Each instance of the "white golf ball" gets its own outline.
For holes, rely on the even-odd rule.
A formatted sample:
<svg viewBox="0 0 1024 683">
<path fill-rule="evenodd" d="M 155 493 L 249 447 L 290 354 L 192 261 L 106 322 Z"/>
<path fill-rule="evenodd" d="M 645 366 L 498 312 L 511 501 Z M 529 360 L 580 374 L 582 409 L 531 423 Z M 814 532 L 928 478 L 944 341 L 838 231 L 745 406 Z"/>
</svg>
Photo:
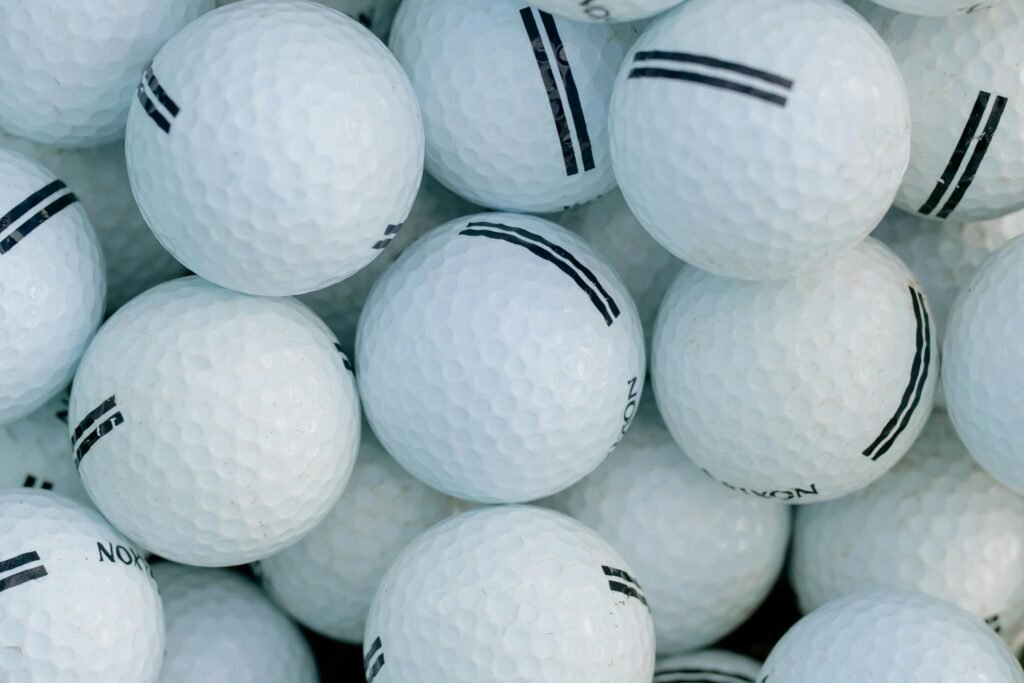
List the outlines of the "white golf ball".
<svg viewBox="0 0 1024 683">
<path fill-rule="evenodd" d="M 892 202 L 909 159 L 910 113 L 899 70 L 877 34 L 856 12 L 834 0 L 691 0 L 655 20 L 633 46 L 619 73 L 611 105 L 611 143 L 616 175 L 625 199 L 649 233 L 675 255 L 705 270 L 734 278 L 764 280 L 787 278 L 834 259 L 857 243 L 875 227 Z"/>
<path fill-rule="evenodd" d="M 117 528 L 149 550 L 167 559 L 204 566 L 234 565 L 265 557 L 299 539 L 327 514 L 340 495 L 350 475 L 360 435 L 360 409 L 348 358 L 338 351 L 336 338 L 310 310 L 293 299 L 252 297 L 216 287 L 194 276 L 157 286 L 130 302 L 107 321 L 86 353 L 74 381 L 69 408 L 69 424 L 75 461 L 93 502 Z"/>
<path fill-rule="evenodd" d="M 905 79 L 913 120 L 913 138 L 910 163 L 895 203 L 901 208 L 932 219 L 968 222 L 992 219 L 1024 208 L 1024 82 L 1020 78 L 1018 65 L 1024 61 L 1024 2 L 1013 0 L 986 10 L 945 17 L 929 17 L 901 14 L 864 2 L 859 7 L 888 45 Z"/>
<path fill-rule="evenodd" d="M 387 451 L 418 479 L 451 495 L 480 502 L 522 502 L 549 495 L 570 485 L 595 468 L 629 427 L 644 384 L 644 344 L 636 308 L 619 278 L 600 256 L 576 235 L 544 219 L 520 215 L 493 213 L 468 216 L 437 227 L 408 248 L 376 283 L 363 310 L 356 342 L 360 390 L 368 420 Z"/>
<path fill-rule="evenodd" d="M 977 12 L 995 6 L 1005 0 L 873 0 L 878 4 L 900 12 L 912 14 L 934 16 L 944 16 L 954 14 Z"/>
<path fill-rule="evenodd" d="M 662 423 L 652 400 L 644 400 L 630 432 L 602 465 L 578 483 L 544 503 L 588 525 L 620 552 L 641 580 L 653 614 L 659 656 L 687 652 L 716 641 L 744 622 L 767 596 L 783 567 L 790 534 L 790 507 L 745 496 L 725 489 L 692 464 L 676 445 Z"/>
<path fill-rule="evenodd" d="M 601 254 L 620 276 L 637 306 L 649 350 L 649 341 L 661 300 L 683 264 L 649 235 L 635 218 L 619 191 L 615 190 L 596 200 L 562 213 L 555 218 L 556 222 L 577 233 Z"/>
<path fill-rule="evenodd" d="M 655 15 L 681 2 L 683 0 L 536 0 L 532 4 L 541 9 L 577 21 L 606 22 L 624 22 L 638 20 Z"/>
<path fill-rule="evenodd" d="M 1018 370 L 1024 363 L 1024 351 L 1019 342 L 1024 332 L 1024 315 L 1019 304 L 1024 298 L 1024 237 L 1017 237 L 1007 243 L 987 259 L 957 298 L 949 318 L 943 350 L 943 385 L 948 411 L 959 435 L 974 458 L 995 478 L 1018 493 L 1024 494 L 1024 422 L 1019 418 L 1024 412 L 1024 374 Z"/>
<path fill-rule="evenodd" d="M 0 149 L 0 322 L 0 425 L 29 415 L 66 386 L 82 354 L 101 321 L 106 287 L 104 261 L 97 238 L 77 196 L 48 170 L 20 154 Z"/>
<path fill-rule="evenodd" d="M 655 671 L 652 683 L 754 683 L 762 665 L 758 662 L 745 656 L 722 650 L 709 649 L 661 659 L 656 662 Z"/>
<path fill-rule="evenodd" d="M 517 0 L 404 0 L 394 21 L 389 44 L 410 77 L 422 105 L 427 144 L 426 169 L 445 185 L 474 202 L 494 209 L 543 213 L 562 210 L 597 197 L 616 186 L 609 153 L 607 127 L 608 103 L 617 69 L 628 48 L 628 37 L 609 26 L 579 23 L 557 18 Z"/>
<path fill-rule="evenodd" d="M 163 600 L 166 623 L 166 654 L 159 679 L 160 683 L 178 683 L 243 681 L 247 683 L 318 683 L 319 678 L 312 652 L 298 628 L 249 579 L 228 570 L 196 568 L 160 561 L 151 567 Z"/>
<path fill-rule="evenodd" d="M 28 416 L 0 427 L 0 489 L 20 487 L 51 490 L 84 505 L 92 506 L 75 466 L 72 452 L 67 436 L 67 395 L 63 392 Z"/>
<path fill-rule="evenodd" d="M 804 613 L 811 611 L 836 598 L 862 591 L 884 589 L 917 590 L 946 599 L 982 618 L 1005 637 L 1015 635 L 1024 617 L 1024 499 L 996 482 L 971 459 L 944 412 L 936 410 L 908 454 L 885 477 L 865 489 L 835 501 L 800 508 L 796 515 L 790 577 Z"/>
<path fill-rule="evenodd" d="M 387 571 L 373 600 L 363 643 L 367 683 L 418 683 L 424 681 L 530 683 L 650 683 L 654 664 L 654 632 L 644 592 L 622 557 L 593 531 L 560 513 L 529 506 L 498 506 L 472 510 L 440 523 L 412 542 Z"/>
<path fill-rule="evenodd" d="M 109 0 L 36 0 L 1 4 L 0 11 L 0 75 L 0 127 L 10 133 L 47 144 L 65 146 L 94 146 L 112 142 L 123 137 L 128 110 L 141 72 L 160 46 L 181 28 L 214 6 L 214 0 L 138 0 L 131 2 L 113 2 Z"/>
<path fill-rule="evenodd" d="M 315 0 L 319 3 L 346 14 L 355 19 L 372 31 L 380 38 L 384 40 L 389 32 L 394 17 L 401 0 Z M 218 0 L 218 6 L 230 4 L 239 0 Z"/>
<path fill-rule="evenodd" d="M 359 317 L 370 290 L 376 281 L 406 247 L 430 229 L 458 217 L 478 212 L 479 208 L 446 189 L 429 175 L 425 174 L 410 213 L 401 230 L 372 262 L 350 277 L 329 287 L 302 295 L 298 298 L 316 312 L 338 337 L 346 353 L 353 350 Z"/>
<path fill-rule="evenodd" d="M 307 627 L 331 638 L 353 643 L 361 642 L 372 597 L 384 573 L 396 557 L 414 538 L 434 524 L 461 509 L 466 504 L 432 489 L 409 475 L 384 451 L 370 429 L 364 429 L 358 457 L 346 491 L 324 520 L 298 542 L 261 561 L 255 568 L 270 596 L 295 619 Z"/>
<path fill-rule="evenodd" d="M 685 267 L 667 293 L 660 310 L 653 341 L 651 374 L 658 406 L 675 439 L 695 463 L 733 490 L 792 503 L 813 503 L 836 498 L 868 485 L 893 466 L 913 443 L 931 410 L 938 363 L 933 317 L 918 283 L 903 263 L 878 241 L 870 238 L 832 263 L 790 280 L 775 282 L 744 282 Z"/>
<path fill-rule="evenodd" d="M 840 683 L 861 683 L 865 681 L 928 681 L 934 683 L 1018 683 L 1024 680 L 1024 672 L 1002 641 L 981 620 L 955 605 L 925 594 L 906 592 L 877 592 L 859 594 L 834 601 L 805 617 L 789 630 L 770 653 L 758 677 L 759 683 L 802 683 L 825 681 Z"/>
<path fill-rule="evenodd" d="M 127 121 L 126 150 L 130 181 L 143 215 L 159 240 L 181 263 L 213 283 L 247 293 L 270 295 L 296 294 L 322 288 L 348 277 L 373 260 L 401 228 L 413 202 L 422 172 L 423 134 L 416 97 L 402 69 L 380 41 L 356 21 L 321 4 L 304 0 L 250 0 L 220 8 L 189 25 L 166 43 L 144 73 Z"/>
<path fill-rule="evenodd" d="M 0 492 L 0 671 L 5 681 L 73 681 L 77 683 L 105 683 L 110 681 L 157 682 L 164 653 L 165 633 L 161 599 L 145 558 L 95 511 L 50 492 L 18 489 Z"/>
<path fill-rule="evenodd" d="M 0 133 L 0 145 L 19 152 L 40 163 L 64 181 L 80 201 L 91 221 L 103 251 L 107 278 L 107 311 L 112 312 L 135 296 L 157 284 L 186 274 L 186 269 L 163 248 L 145 222 L 133 197 L 126 167 L 123 142 L 88 148 L 56 148 Z"/>
</svg>

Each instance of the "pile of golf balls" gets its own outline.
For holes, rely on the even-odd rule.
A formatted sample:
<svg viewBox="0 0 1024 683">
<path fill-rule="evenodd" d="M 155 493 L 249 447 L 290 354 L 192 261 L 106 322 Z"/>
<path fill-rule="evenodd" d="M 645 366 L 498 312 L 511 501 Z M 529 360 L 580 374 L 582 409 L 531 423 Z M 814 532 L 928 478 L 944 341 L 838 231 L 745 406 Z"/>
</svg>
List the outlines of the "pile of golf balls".
<svg viewBox="0 0 1024 683">
<path fill-rule="evenodd" d="M 30 0 L 0 3 L 0 683 L 869 683 L 1024 683 L 1024 318 L 1024 0 Z"/>
</svg>

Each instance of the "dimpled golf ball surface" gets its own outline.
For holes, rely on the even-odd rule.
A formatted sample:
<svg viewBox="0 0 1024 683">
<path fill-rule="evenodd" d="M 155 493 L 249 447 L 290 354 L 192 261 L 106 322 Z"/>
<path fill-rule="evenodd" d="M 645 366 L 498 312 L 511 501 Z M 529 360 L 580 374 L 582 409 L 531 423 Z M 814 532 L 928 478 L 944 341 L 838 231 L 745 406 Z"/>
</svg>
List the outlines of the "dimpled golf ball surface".
<svg viewBox="0 0 1024 683">
<path fill-rule="evenodd" d="M 986 2 L 980 2 L 976 0 L 873 0 L 878 4 L 903 13 L 933 16 L 942 16 L 980 11 L 994 6 L 1005 0 L 990 0 Z"/>
<path fill-rule="evenodd" d="M 382 251 L 380 256 L 352 276 L 330 287 L 301 295 L 299 298 L 317 313 L 338 337 L 347 352 L 353 348 L 360 314 L 372 286 L 403 250 L 426 231 L 450 220 L 477 212 L 479 208 L 451 192 L 431 177 L 425 174 L 410 214 L 401 231 Z"/>
<path fill-rule="evenodd" d="M 611 106 L 612 154 L 620 189 L 642 225 L 673 254 L 701 268 L 729 277 L 758 280 L 786 278 L 838 257 L 871 231 L 891 204 L 908 161 L 910 146 L 910 114 L 900 74 L 884 44 L 856 12 L 833 0 L 691 0 L 655 20 L 630 50 L 619 73 Z"/>
<path fill-rule="evenodd" d="M 696 464 L 731 488 L 792 503 L 814 503 L 837 497 L 866 486 L 892 467 L 913 443 L 931 410 L 938 363 L 938 348 L 927 302 L 912 274 L 893 253 L 876 240 L 868 239 L 833 263 L 783 282 L 744 282 L 685 267 L 666 295 L 660 310 L 652 346 L 652 379 L 659 409 L 675 439 Z"/>
<path fill-rule="evenodd" d="M 321 4 L 344 13 L 357 20 L 372 31 L 383 40 L 387 35 L 401 0 L 316 0 Z M 239 0 L 218 0 L 218 6 L 231 4 Z"/>
<path fill-rule="evenodd" d="M 1019 76 L 1019 64 L 1024 62 L 1024 2 L 1011 0 L 986 10 L 944 17 L 929 17 L 901 14 L 865 2 L 858 6 L 887 43 L 904 76 L 912 112 L 913 138 L 910 163 L 895 203 L 901 208 L 932 219 L 966 222 L 993 219 L 1024 207 L 1024 84 Z"/>
<path fill-rule="evenodd" d="M 407 0 L 400 6 L 388 43 L 410 77 L 422 105 L 427 144 L 426 169 L 445 185 L 479 205 L 508 211 L 554 212 L 594 198 L 615 187 L 607 134 L 608 103 L 616 72 L 628 48 L 627 37 L 608 26 L 568 21 L 537 10 L 518 0 Z"/>
<path fill-rule="evenodd" d="M 727 651 L 711 649 L 660 659 L 656 663 L 653 683 L 700 683 L 704 680 L 708 683 L 754 683 L 761 667 L 761 663 L 747 657 Z"/>
<path fill-rule="evenodd" d="M 140 74 L 163 43 L 185 25 L 213 7 L 215 0 L 140 0 L 132 2 L 113 2 L 109 0 L 80 0 L 69 4 L 60 0 L 35 0 L 25 3 L 4 3 L 0 10 L 0 90 L 0 129 L 47 144 L 67 146 L 95 146 L 122 138 L 128 111 Z"/>
<path fill-rule="evenodd" d="M 1024 406 L 1024 376 L 1016 370 L 1024 365 L 1024 351 L 1019 342 L 1024 332 L 1024 318 L 1019 305 L 1024 297 L 1024 238 L 1018 237 L 1007 243 L 986 260 L 956 300 L 948 324 L 944 345 L 943 384 L 948 410 L 958 433 L 974 458 L 995 478 L 1020 494 L 1024 494 L 1024 473 L 1021 466 L 1024 449 L 1024 423 L 1020 419 Z"/>
<path fill-rule="evenodd" d="M 790 576 L 802 609 L 807 613 L 835 598 L 862 591 L 891 588 L 924 591 L 960 605 L 1008 636 L 1016 632 L 1024 612 L 1024 499 L 996 482 L 971 459 L 944 412 L 936 411 L 905 458 L 890 473 L 868 488 L 832 502 L 799 508 L 796 515 Z"/>
<path fill-rule="evenodd" d="M 344 355 L 336 350 L 336 339 L 310 310 L 293 299 L 251 297 L 217 287 L 194 276 L 158 285 L 125 306 L 105 324 L 84 357 L 74 383 L 69 408 L 69 430 L 84 485 L 99 509 L 121 531 L 161 557 L 203 566 L 232 565 L 262 558 L 297 540 L 325 516 L 341 494 L 351 472 L 360 433 L 360 412 L 353 378 Z"/>
<path fill-rule="evenodd" d="M 0 489 L 21 487 L 51 490 L 85 505 L 92 505 L 75 467 L 71 448 L 67 436 L 67 395 L 63 392 L 31 414 L 19 420 L 0 426 Z"/>
<path fill-rule="evenodd" d="M 165 635 L 161 600 L 145 559 L 96 512 L 49 491 L 6 490 L 0 494 L 0 669 L 6 682 L 27 683 L 38 681 L 101 683 L 112 681 L 157 682 L 164 651 Z"/>
<path fill-rule="evenodd" d="M 541 9 L 577 21 L 606 22 L 619 22 L 632 21 L 652 16 L 677 4 L 682 0 L 538 0 L 532 4 Z"/>
<path fill-rule="evenodd" d="M 434 490 L 409 475 L 385 452 L 369 429 L 364 429 L 359 453 L 348 488 L 326 518 L 298 542 L 259 563 L 257 570 L 269 595 L 300 623 L 331 638 L 353 643 L 361 642 L 372 597 L 382 576 L 394 559 L 413 539 L 432 525 L 459 510 L 463 503 Z"/>
<path fill-rule="evenodd" d="M 196 681 L 231 681 L 241 683 L 317 683 L 319 679 L 311 650 L 299 630 L 251 581 L 239 574 L 221 569 L 203 569 L 160 561 L 152 567 L 163 600 L 167 633 L 166 655 L 160 677 L 160 683 L 192 683 Z"/>
<path fill-rule="evenodd" d="M 105 257 L 107 282 L 107 310 L 112 312 L 136 295 L 157 284 L 184 275 L 186 269 L 164 249 L 147 226 L 133 198 L 126 167 L 123 142 L 88 148 L 56 148 L 0 133 L 0 145 L 17 151 L 37 161 L 64 181 L 75 194 L 85 209 L 95 230 Z"/>
<path fill-rule="evenodd" d="M 803 683 L 822 681 L 841 683 L 862 683 L 866 681 L 893 681 L 923 683 L 1018 683 L 1024 680 L 1020 665 L 1001 641 L 981 620 L 960 608 L 934 597 L 909 592 L 864 593 L 834 601 L 801 620 L 780 640 L 767 659 L 759 675 L 758 683 Z"/>
<path fill-rule="evenodd" d="M 0 425 L 28 415 L 66 386 L 74 373 L 76 365 L 99 324 L 103 310 L 106 285 L 104 263 L 98 240 L 80 203 L 66 185 L 41 166 L 17 153 L 0 150 Z"/>
<path fill-rule="evenodd" d="M 411 683 L 419 681 L 533 683 L 649 683 L 654 666 L 654 632 L 641 587 L 620 555 L 594 532 L 560 513 L 529 506 L 500 506 L 469 511 L 438 524 L 410 544 L 388 570 L 373 600 L 363 645 L 368 682 L 373 683 Z"/>
<path fill-rule="evenodd" d="M 622 278 L 638 309 L 646 338 L 651 335 L 659 306 L 665 293 L 683 264 L 651 237 L 636 220 L 619 191 L 615 190 L 596 200 L 562 213 L 557 218 L 558 223 L 576 232 L 607 259 L 609 263 Z"/>
<path fill-rule="evenodd" d="M 581 238 L 546 220 L 522 215 L 491 213 L 465 217 L 436 228 L 409 247 L 376 283 L 363 310 L 356 345 L 360 390 L 367 418 L 386 449 L 415 477 L 451 495 L 481 502 L 523 502 L 551 494 L 574 483 L 598 465 L 629 426 L 642 390 L 645 363 L 643 336 L 636 309 L 619 277 Z"/>
<path fill-rule="evenodd" d="M 685 652 L 710 644 L 743 623 L 765 598 L 782 569 L 790 533 L 790 510 L 787 506 L 742 495 L 725 489 L 693 465 L 675 444 L 658 415 L 653 401 L 644 400 L 631 431 L 600 467 L 577 484 L 548 500 L 548 504 L 586 524 L 621 552 L 643 584 L 653 614 L 659 656 Z"/>
<path fill-rule="evenodd" d="M 323 288 L 353 274 L 372 260 L 400 228 L 412 205 L 422 172 L 423 134 L 416 98 L 401 68 L 382 43 L 357 21 L 317 3 L 300 0 L 251 0 L 223 7 L 190 24 L 163 47 L 144 76 L 127 120 L 126 151 L 130 180 L 144 218 L 165 247 L 190 270 L 222 286 L 253 294 L 273 295 L 296 294 Z"/>
</svg>

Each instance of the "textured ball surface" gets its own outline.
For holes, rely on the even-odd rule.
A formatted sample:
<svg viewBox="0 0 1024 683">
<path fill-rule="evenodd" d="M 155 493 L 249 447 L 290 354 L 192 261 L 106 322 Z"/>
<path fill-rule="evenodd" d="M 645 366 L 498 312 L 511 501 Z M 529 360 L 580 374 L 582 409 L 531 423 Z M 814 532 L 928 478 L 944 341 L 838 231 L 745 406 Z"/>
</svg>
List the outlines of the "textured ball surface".
<svg viewBox="0 0 1024 683">
<path fill-rule="evenodd" d="M 104 262 L 97 237 L 78 199 L 60 179 L 34 161 L 10 151 L 0 150 L 0 424 L 14 421 L 33 412 L 67 385 L 81 356 L 101 321 L 106 287 Z"/>
<path fill-rule="evenodd" d="M 384 573 L 405 546 L 435 523 L 458 511 L 464 504 L 426 486 L 407 473 L 385 452 L 370 429 L 364 429 L 358 457 L 346 491 L 324 520 L 298 542 L 260 562 L 256 567 L 264 587 L 277 604 L 303 625 L 333 639 L 354 643 L 361 642 L 372 597 Z"/>
<path fill-rule="evenodd" d="M 709 649 L 660 659 L 656 663 L 653 683 L 696 683 L 700 681 L 711 683 L 754 683 L 761 667 L 761 663 L 742 655 L 722 650 Z"/>
<path fill-rule="evenodd" d="M 165 558 L 202 566 L 234 565 L 262 558 L 297 540 L 325 516 L 341 494 L 351 472 L 360 433 L 360 410 L 348 359 L 336 349 L 336 339 L 310 310 L 295 300 L 254 297 L 222 289 L 191 276 L 157 286 L 127 304 L 104 325 L 84 357 L 73 386 L 69 408 L 69 428 L 82 481 L 96 505 L 117 528 L 149 550 Z"/>
<path fill-rule="evenodd" d="M 376 35 L 383 40 L 388 34 L 395 15 L 401 0 L 315 0 L 320 3 L 335 10 L 340 11 L 355 19 L 372 31 Z M 238 0 L 218 0 L 218 6 L 230 4 Z"/>
<path fill-rule="evenodd" d="M 574 22 L 553 16 L 517 0 L 405 0 L 396 17 L 388 43 L 410 78 L 422 105 L 427 144 L 426 169 L 442 183 L 475 203 L 495 209 L 544 213 L 565 209 L 603 194 L 616 186 L 608 148 L 608 103 L 617 69 L 628 48 L 628 37 L 609 26 Z"/>
<path fill-rule="evenodd" d="M 807 613 L 838 597 L 868 590 L 901 589 L 926 592 L 959 605 L 984 620 L 1005 637 L 1015 635 L 1024 616 L 1024 499 L 996 482 L 971 459 L 944 412 L 936 410 L 906 457 L 887 475 L 869 487 L 838 500 L 800 508 L 796 515 L 790 576 L 802 609 Z"/>
<path fill-rule="evenodd" d="M 589 526 L 621 553 L 641 580 L 653 614 L 659 656 L 690 651 L 714 642 L 744 622 L 767 596 L 782 568 L 789 540 L 790 512 L 788 506 L 741 495 L 723 488 L 688 460 L 663 425 L 653 401 L 645 400 L 629 433 L 605 462 L 580 482 L 545 502 Z"/>
<path fill-rule="evenodd" d="M 1012 0 L 986 10 L 944 17 L 929 17 L 899 14 L 864 1 L 858 6 L 887 43 L 905 79 L 912 114 L 913 138 L 910 163 L 895 203 L 901 208 L 932 219 L 968 222 L 993 219 L 1024 208 L 1024 82 L 1020 78 L 1018 65 L 1024 62 L 1024 2 Z"/>
<path fill-rule="evenodd" d="M 522 502 L 553 494 L 580 479 L 600 463 L 629 426 L 644 384 L 644 346 L 637 311 L 619 277 L 579 236 L 541 218 L 493 213 L 465 217 L 438 227 L 409 247 L 376 283 L 362 312 L 356 346 L 360 389 L 368 420 L 387 451 L 418 479 L 451 495 L 481 502 Z"/>
<path fill-rule="evenodd" d="M 643 590 L 620 555 L 594 532 L 562 514 L 529 506 L 501 506 L 469 511 L 436 525 L 407 547 L 387 572 L 372 602 L 363 646 L 369 683 L 409 683 L 427 681 L 474 683 L 486 680 L 507 683 L 650 683 L 654 662 L 654 632 Z"/>
<path fill-rule="evenodd" d="M 862 683 L 866 681 L 928 681 L 936 683 L 1018 683 L 1024 680 L 1020 665 L 1001 641 L 981 620 L 962 609 L 932 596 L 906 592 L 878 592 L 861 594 L 836 600 L 801 620 L 780 640 L 767 659 L 758 678 L 759 683 L 806 683 L 810 681 L 832 681 L 836 683 Z"/>
<path fill-rule="evenodd" d="M 731 489 L 793 503 L 814 503 L 838 497 L 867 485 L 893 466 L 913 443 L 931 410 L 939 357 L 932 316 L 918 282 L 897 257 L 879 242 L 869 238 L 833 263 L 790 280 L 778 282 L 744 282 L 685 267 L 666 295 L 654 331 L 651 374 L 659 409 L 675 439 L 695 463 Z"/>
<path fill-rule="evenodd" d="M 907 164 L 910 150 L 910 113 L 900 73 L 884 44 L 856 12 L 833 0 L 691 0 L 655 20 L 634 44 L 619 73 L 611 105 L 611 146 L 616 175 L 625 199 L 649 233 L 675 255 L 703 269 L 729 277 L 758 280 L 784 279 L 838 257 L 870 232 L 890 207 Z"/>
<path fill-rule="evenodd" d="M 873 0 L 878 4 L 900 12 L 912 14 L 936 16 L 974 12 L 990 8 L 1005 0 L 989 0 L 981 2 L 977 0 Z"/>
<path fill-rule="evenodd" d="M 958 297 L 949 318 L 943 350 L 943 385 L 948 411 L 958 433 L 974 458 L 995 478 L 1018 493 L 1024 494 L 1024 422 L 1019 418 L 1024 412 L 1024 376 L 1016 370 L 1024 365 L 1024 351 L 1019 342 L 1024 332 L 1024 317 L 1020 304 L 1024 297 L 1024 238 L 1018 237 L 1008 242 L 986 260 Z"/>
<path fill-rule="evenodd" d="M 106 683 L 110 681 L 157 682 L 166 643 L 161 599 L 144 558 L 95 511 L 50 492 L 18 490 L 0 492 L 0 667 L 4 680 L 14 683 L 41 681 L 73 681 L 77 683 Z"/>
<path fill-rule="evenodd" d="M 541 9 L 577 21 L 606 22 L 624 22 L 637 20 L 652 16 L 677 4 L 682 0 L 538 0 L 532 4 Z"/>
<path fill-rule="evenodd" d="M 33 0 L 29 2 L 4 3 L 0 10 L 0 82 L 0 129 L 53 146 L 96 146 L 122 138 L 128 111 L 140 75 L 161 45 L 181 28 L 214 6 L 214 0 L 139 0 L 127 3 L 108 0 L 78 0 L 70 4 L 61 0 Z"/>
<path fill-rule="evenodd" d="M 319 679 L 313 654 L 298 628 L 251 582 L 237 573 L 216 569 L 204 569 L 164 562 L 153 565 L 153 574 L 160 588 L 166 619 L 167 645 L 159 683 L 192 683 L 196 681 L 235 681 L 241 683 L 317 683 Z"/>
<path fill-rule="evenodd" d="M 319 289 L 344 279 L 373 260 L 401 228 L 413 202 L 423 168 L 423 134 L 416 97 L 402 69 L 381 42 L 356 21 L 323 5 L 305 0 L 252 0 L 218 9 L 196 21 L 167 42 L 144 75 L 127 121 L 126 152 L 131 184 L 145 219 L 163 245 L 191 270 L 216 284 L 243 292 L 266 295 L 296 294 Z"/>
</svg>

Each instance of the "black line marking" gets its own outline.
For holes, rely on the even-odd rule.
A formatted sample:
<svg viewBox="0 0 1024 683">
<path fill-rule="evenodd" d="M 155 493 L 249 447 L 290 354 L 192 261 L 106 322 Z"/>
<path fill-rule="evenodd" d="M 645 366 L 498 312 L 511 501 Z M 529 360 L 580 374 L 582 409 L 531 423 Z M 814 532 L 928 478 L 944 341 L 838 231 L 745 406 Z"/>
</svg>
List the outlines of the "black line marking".
<svg viewBox="0 0 1024 683">
<path fill-rule="evenodd" d="M 607 309 L 604 302 L 576 270 L 543 247 L 527 241 L 509 233 L 489 230 L 480 230 L 468 228 L 460 232 L 461 235 L 484 237 L 504 241 L 525 248 L 535 255 L 553 264 L 572 279 L 590 299 L 595 307 L 602 316 L 608 326 L 613 325 L 614 319 Z"/>
<path fill-rule="evenodd" d="M 373 642 L 369 651 L 364 657 L 364 669 L 368 667 L 375 654 L 382 649 L 382 642 L 380 637 L 378 636 Z"/>
<path fill-rule="evenodd" d="M 55 180 L 30 195 L 1 217 L 0 215 L 0 233 L 5 231 L 31 209 L 47 198 L 61 190 L 65 189 L 65 183 L 59 180 Z"/>
<path fill-rule="evenodd" d="M 511 231 L 519 236 L 543 245 L 549 248 L 562 258 L 566 259 L 577 269 L 598 289 L 607 305 L 612 317 L 617 318 L 620 314 L 620 310 L 612 297 L 605 289 L 595 274 L 569 251 L 537 234 L 523 228 L 497 223 L 482 221 L 471 222 L 467 227 L 485 227 Z"/>
<path fill-rule="evenodd" d="M 566 94 L 573 123 L 578 138 L 584 171 L 594 170 L 595 166 L 591 141 L 578 91 L 567 55 L 554 18 L 551 14 L 541 11 L 540 16 L 553 51 Z"/>
<path fill-rule="evenodd" d="M 364 667 L 367 683 L 371 683 L 384 665 L 385 661 L 384 653 L 382 651 L 382 643 L 379 636 L 373 642 L 369 651 L 364 657 Z"/>
<path fill-rule="evenodd" d="M 640 589 L 640 584 L 626 571 L 603 565 L 602 566 L 602 570 L 606 576 L 619 578 L 635 585 Z"/>
<path fill-rule="evenodd" d="M 892 444 L 905 427 L 919 400 L 928 371 L 930 359 L 930 331 L 929 320 L 923 297 L 913 287 L 909 287 L 916 323 L 915 345 L 916 347 L 909 380 L 897 409 L 876 438 L 861 454 L 875 461 L 891 448 Z M 906 410 L 906 419 L 894 435 L 893 432 Z M 911 399 L 916 389 L 916 397 L 911 405 Z M 886 442 L 891 434 L 893 438 Z"/>
<path fill-rule="evenodd" d="M 137 88 L 137 97 L 147 115 L 153 120 L 164 133 L 169 133 L 171 128 L 170 123 L 156 108 L 154 104 L 149 99 L 145 92 L 143 83 L 141 81 Z"/>
<path fill-rule="evenodd" d="M 684 667 L 655 671 L 652 683 L 754 683 L 755 679 L 745 674 L 717 669 Z"/>
<path fill-rule="evenodd" d="M 764 90 L 722 79 L 692 72 L 681 71 L 659 68 L 635 68 L 629 73 L 629 78 L 666 78 L 706 85 L 738 93 L 762 100 L 778 106 L 784 107 L 787 102 L 787 98 Z"/>
<path fill-rule="evenodd" d="M 39 579 L 48 575 L 47 571 L 44 566 L 38 566 L 10 576 L 0 580 L 0 592 L 13 588 L 33 580 Z"/>
<path fill-rule="evenodd" d="M 1002 633 L 1002 627 L 1000 619 L 1000 616 L 997 614 L 988 617 L 984 620 L 986 624 L 990 626 L 996 633 Z"/>
<path fill-rule="evenodd" d="M 567 175 L 576 175 L 579 171 L 570 131 L 565 115 L 565 106 L 558 91 L 551 65 L 540 34 L 532 8 L 526 7 L 519 11 L 528 37 L 530 41 L 542 80 L 547 93 L 554 122 L 560 142 Z"/>
<path fill-rule="evenodd" d="M 375 243 L 372 248 L 378 250 L 385 248 L 394 238 L 400 231 L 404 224 L 400 223 L 398 224 L 388 225 L 385 231 L 386 239 L 380 240 Z"/>
<path fill-rule="evenodd" d="M 59 197 L 32 216 L 0 242 L 0 256 L 10 251 L 38 227 L 70 205 L 78 201 L 74 193 L 67 193 Z"/>
<path fill-rule="evenodd" d="M 937 214 L 940 218 L 947 218 L 956 208 L 976 177 L 977 171 L 984 159 L 999 124 L 1007 103 L 1007 98 L 998 95 L 981 136 L 977 142 L 975 148 L 962 173 L 959 181 L 944 206 Z"/>
<path fill-rule="evenodd" d="M 40 561 L 40 557 L 36 551 L 30 551 L 6 560 L 0 561 L 0 573 L 5 573 L 30 563 Z"/>
<path fill-rule="evenodd" d="M 153 71 L 152 62 L 150 62 L 144 74 L 144 79 L 159 102 L 174 119 L 180 111 L 179 107 L 161 86 Z"/>
<path fill-rule="evenodd" d="M 655 50 L 638 52 L 634 57 L 634 62 L 657 60 L 696 64 L 729 71 L 761 80 L 791 90 L 794 84 L 793 80 L 782 76 L 738 63 L 707 56 L 689 53 Z"/>
<path fill-rule="evenodd" d="M 112 395 L 106 399 L 98 406 L 84 416 L 75 430 L 72 442 L 77 442 L 86 431 L 90 429 L 99 417 L 116 407 L 116 395 Z"/>
<path fill-rule="evenodd" d="M 636 599 L 646 606 L 649 606 L 644 596 L 632 587 L 622 583 L 614 581 L 609 581 L 608 583 L 610 588 L 613 592 L 617 592 Z"/>
<path fill-rule="evenodd" d="M 118 426 L 124 423 L 124 419 L 121 412 L 116 412 L 103 422 L 99 424 L 95 430 L 87 435 L 79 444 L 75 452 L 75 464 L 77 468 L 85 456 L 100 439 Z"/>
<path fill-rule="evenodd" d="M 34 475 L 28 474 L 23 484 L 23 487 L 30 488 L 35 488 L 38 481 Z M 49 481 L 44 480 L 39 483 L 39 488 L 45 490 L 53 490 L 53 483 Z"/>
<path fill-rule="evenodd" d="M 351 372 L 354 372 L 354 367 L 352 363 L 343 350 L 342 346 L 338 343 L 333 343 L 337 351 L 342 354 L 343 364 L 346 369 Z"/>
</svg>

